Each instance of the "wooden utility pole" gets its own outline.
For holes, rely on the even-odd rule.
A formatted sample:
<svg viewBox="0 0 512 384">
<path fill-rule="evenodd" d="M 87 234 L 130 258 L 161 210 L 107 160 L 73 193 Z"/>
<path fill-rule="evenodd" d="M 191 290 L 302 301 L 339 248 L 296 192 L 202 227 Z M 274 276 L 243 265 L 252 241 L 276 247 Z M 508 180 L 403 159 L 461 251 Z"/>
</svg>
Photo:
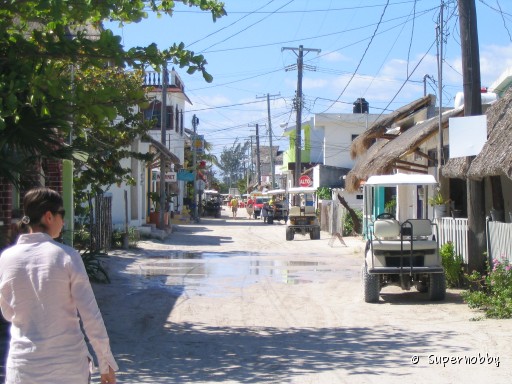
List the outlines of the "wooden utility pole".
<svg viewBox="0 0 512 384">
<path fill-rule="evenodd" d="M 304 48 L 301 44 L 298 48 L 284 47 L 283 46 L 282 51 L 287 50 L 297 51 L 297 65 L 298 75 L 296 97 L 296 127 L 295 150 L 295 165 L 294 186 L 299 186 L 299 180 L 301 173 L 301 125 L 303 101 L 302 96 L 302 88 L 303 66 L 303 61 L 304 51 L 308 52 L 313 51 L 318 53 L 322 51 L 320 49 Z"/>
<path fill-rule="evenodd" d="M 193 165 L 193 197 L 194 221 L 199 222 L 198 208 L 197 189 L 197 148 L 196 144 L 197 132 L 197 127 L 199 124 L 199 118 L 194 114 L 192 118 L 193 134 L 192 143 Z"/>
<path fill-rule="evenodd" d="M 437 166 L 437 179 L 439 183 L 441 180 L 441 166 L 445 164 L 444 153 L 444 149 L 442 119 L 442 89 L 443 47 L 443 36 L 444 34 L 443 29 L 444 19 L 443 14 L 444 4 L 445 3 L 441 2 L 440 14 L 439 19 L 440 21 L 437 29 L 438 49 L 437 61 L 438 63 L 438 92 L 439 96 L 438 131 L 438 152 L 437 159 L 438 157 Z"/>
<path fill-rule="evenodd" d="M 267 99 L 267 103 L 268 125 L 268 129 L 269 141 L 270 151 L 269 155 L 270 155 L 271 178 L 271 185 L 272 185 L 271 189 L 275 188 L 275 169 L 273 149 L 272 142 L 272 136 L 273 136 L 271 119 L 270 106 L 270 97 L 273 97 L 280 96 L 280 94 L 271 95 L 267 93 L 266 97 L 265 95 L 260 97 L 256 96 L 256 98 L 265 98 Z"/>
<path fill-rule="evenodd" d="M 464 112 L 465 116 L 474 116 L 482 114 L 481 95 L 481 86 L 477 22 L 475 0 L 458 0 L 462 58 L 464 102 Z M 484 261 L 485 241 L 485 211 L 483 182 L 467 179 L 467 183 L 468 237 L 468 263 L 469 271 L 482 269 Z M 474 159 L 471 156 L 469 160 Z"/>
<path fill-rule="evenodd" d="M 249 127 L 255 126 L 256 132 L 256 166 L 257 180 L 258 186 L 261 186 L 261 164 L 260 155 L 259 134 L 259 124 L 254 124 L 256 125 L 249 125 Z"/>
<path fill-rule="evenodd" d="M 167 65 L 166 62 L 163 66 L 162 74 L 161 117 L 161 144 L 166 148 L 167 109 L 167 98 L 168 76 Z M 165 155 L 161 152 L 160 159 L 160 187 L 159 192 L 160 196 L 159 201 L 160 208 L 159 215 L 159 229 L 164 229 L 165 225 L 164 221 L 165 215 L 166 190 L 165 186 L 166 162 Z"/>
</svg>

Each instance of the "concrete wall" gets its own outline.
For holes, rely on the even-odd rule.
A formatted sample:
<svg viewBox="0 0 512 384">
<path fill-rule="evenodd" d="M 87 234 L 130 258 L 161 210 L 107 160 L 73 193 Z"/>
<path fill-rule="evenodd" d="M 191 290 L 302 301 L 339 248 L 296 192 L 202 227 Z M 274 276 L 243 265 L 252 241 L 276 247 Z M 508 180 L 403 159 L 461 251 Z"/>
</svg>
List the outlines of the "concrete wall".
<svg viewBox="0 0 512 384">
<path fill-rule="evenodd" d="M 349 168 L 352 169 L 356 161 L 350 158 L 350 147 L 354 135 L 358 135 L 365 131 L 380 115 L 374 114 L 337 114 L 332 113 L 328 114 L 319 114 L 315 115 L 315 126 L 318 131 L 322 130 L 324 135 L 323 142 L 323 158 L 322 163 L 326 165 Z"/>
</svg>

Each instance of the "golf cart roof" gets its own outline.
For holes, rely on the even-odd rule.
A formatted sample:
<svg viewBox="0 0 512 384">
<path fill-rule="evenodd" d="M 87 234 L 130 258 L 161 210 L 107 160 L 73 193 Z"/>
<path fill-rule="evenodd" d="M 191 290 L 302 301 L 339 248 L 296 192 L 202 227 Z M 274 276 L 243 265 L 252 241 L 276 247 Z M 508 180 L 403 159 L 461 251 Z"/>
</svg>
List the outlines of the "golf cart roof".
<svg viewBox="0 0 512 384">
<path fill-rule="evenodd" d="M 218 194 L 220 195 L 218 191 L 214 190 L 204 190 L 204 194 L 211 194 L 215 195 Z"/>
<path fill-rule="evenodd" d="M 396 173 L 398 174 L 386 175 L 381 175 L 373 176 L 369 177 L 365 184 L 365 185 L 370 186 L 385 186 L 408 185 L 437 185 L 438 183 L 433 175 L 425 174 L 410 174 Z"/>
<path fill-rule="evenodd" d="M 316 193 L 317 188 L 313 187 L 291 187 L 293 188 L 289 188 L 287 192 L 291 194 L 296 194 L 305 193 L 303 194 L 312 193 Z"/>
<path fill-rule="evenodd" d="M 284 189 L 275 189 L 273 190 L 269 190 L 263 193 L 266 195 L 272 195 L 285 194 L 286 192 L 286 190 Z"/>
</svg>

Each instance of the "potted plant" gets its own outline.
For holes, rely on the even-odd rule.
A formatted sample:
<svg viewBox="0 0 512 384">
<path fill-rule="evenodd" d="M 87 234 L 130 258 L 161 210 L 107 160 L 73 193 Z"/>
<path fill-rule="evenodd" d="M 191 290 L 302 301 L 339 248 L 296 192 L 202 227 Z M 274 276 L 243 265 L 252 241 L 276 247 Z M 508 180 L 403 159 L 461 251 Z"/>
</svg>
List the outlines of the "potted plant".
<svg viewBox="0 0 512 384">
<path fill-rule="evenodd" d="M 395 215 L 396 215 L 396 208 L 397 204 L 396 197 L 393 197 L 393 198 L 385 203 L 385 212 Z"/>
<path fill-rule="evenodd" d="M 156 192 L 148 192 L 148 196 L 151 200 L 153 205 L 153 207 L 150 213 L 149 214 L 149 222 L 157 225 L 157 227 L 159 226 L 160 212 L 160 194 Z M 168 223 L 168 212 L 164 212 L 164 223 Z"/>
<path fill-rule="evenodd" d="M 428 203 L 433 207 L 434 213 L 434 217 L 437 218 L 446 217 L 447 215 L 447 204 L 450 200 L 445 200 L 440 191 L 437 191 L 433 196 L 428 199 Z"/>
</svg>

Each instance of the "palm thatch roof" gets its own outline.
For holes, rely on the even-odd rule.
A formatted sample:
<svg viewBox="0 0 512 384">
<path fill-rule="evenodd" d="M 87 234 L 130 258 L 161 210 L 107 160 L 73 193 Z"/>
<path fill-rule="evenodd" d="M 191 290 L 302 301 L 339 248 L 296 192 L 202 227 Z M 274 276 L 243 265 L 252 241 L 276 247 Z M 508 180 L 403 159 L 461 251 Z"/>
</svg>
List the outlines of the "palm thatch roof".
<svg viewBox="0 0 512 384">
<path fill-rule="evenodd" d="M 475 158 L 469 157 L 451 158 L 442 169 L 443 176 L 451 178 L 459 178 L 463 179 L 467 178 L 479 180 L 485 177 L 504 175 L 512 179 L 512 88 L 504 96 L 489 107 L 486 113 L 487 117 L 487 133 L 488 139 L 481 152 Z"/>
<path fill-rule="evenodd" d="M 470 158 L 466 157 L 461 157 L 457 158 L 450 158 L 446 163 L 441 169 L 441 173 L 444 177 L 449 178 L 454 178 L 465 179 L 471 163 Z"/>
<path fill-rule="evenodd" d="M 396 136 L 395 138 L 389 141 L 381 140 L 370 147 L 366 154 L 359 158 L 355 166 L 348 174 L 346 180 L 346 187 L 347 191 L 352 192 L 356 191 L 362 181 L 373 175 L 392 174 L 394 169 L 399 169 L 423 173 L 427 173 L 427 166 L 419 163 L 408 162 L 403 160 L 404 157 L 411 154 L 416 151 L 421 144 L 438 133 L 439 121 L 438 115 L 412 127 Z M 443 113 L 441 121 L 443 129 L 448 128 L 449 118 L 463 115 L 463 107 Z"/>
<path fill-rule="evenodd" d="M 352 143 L 350 152 L 353 159 L 363 154 L 373 144 L 374 139 L 381 138 L 391 126 L 395 122 L 403 119 L 428 106 L 433 104 L 435 101 L 435 96 L 431 95 L 427 95 L 413 102 L 398 109 L 394 112 L 385 116 L 377 121 L 362 134 L 357 137 Z"/>
<path fill-rule="evenodd" d="M 495 176 L 504 174 L 512 180 L 512 89 L 509 89 L 503 98 L 494 103 L 487 111 L 487 119 L 488 139 L 481 152 L 472 162 L 468 172 L 468 177 L 472 179 L 481 179 L 485 177 Z"/>
</svg>

